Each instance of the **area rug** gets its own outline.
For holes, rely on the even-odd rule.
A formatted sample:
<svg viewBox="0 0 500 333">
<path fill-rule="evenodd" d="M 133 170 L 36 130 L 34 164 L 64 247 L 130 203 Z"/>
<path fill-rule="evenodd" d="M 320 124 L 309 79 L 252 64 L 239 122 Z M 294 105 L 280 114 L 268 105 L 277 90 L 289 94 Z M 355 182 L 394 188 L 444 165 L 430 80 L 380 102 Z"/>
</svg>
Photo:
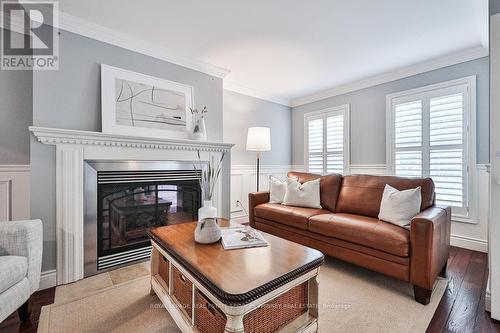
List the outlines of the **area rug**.
<svg viewBox="0 0 500 333">
<path fill-rule="evenodd" d="M 447 285 L 447 280 L 439 278 L 435 284 L 431 302 L 425 306 L 414 301 L 412 287 L 407 283 L 328 257 L 320 272 L 319 285 L 320 304 L 319 322 L 320 332 L 425 332 L 442 297 Z M 99 275 L 76 283 L 56 288 L 55 303 L 42 308 L 38 329 L 38 333 L 88 332 L 180 332 L 156 296 L 150 295 L 149 280 L 145 264 L 142 268 L 138 266 Z"/>
</svg>

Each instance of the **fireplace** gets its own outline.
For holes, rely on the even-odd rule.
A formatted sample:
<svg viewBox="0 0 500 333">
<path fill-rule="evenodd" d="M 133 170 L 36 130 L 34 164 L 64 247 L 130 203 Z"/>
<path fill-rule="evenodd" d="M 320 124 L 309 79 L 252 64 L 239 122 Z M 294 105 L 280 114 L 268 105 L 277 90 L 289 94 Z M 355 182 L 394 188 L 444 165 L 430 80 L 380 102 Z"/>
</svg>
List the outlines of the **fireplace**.
<svg viewBox="0 0 500 333">
<path fill-rule="evenodd" d="M 85 166 L 85 268 L 84 275 L 89 276 L 99 272 L 149 258 L 151 246 L 146 233 L 148 229 L 160 226 L 196 221 L 201 201 L 201 190 L 199 184 L 200 172 L 194 169 L 191 162 L 172 162 L 116 161 L 111 162 L 101 161 L 86 161 Z"/>
</svg>

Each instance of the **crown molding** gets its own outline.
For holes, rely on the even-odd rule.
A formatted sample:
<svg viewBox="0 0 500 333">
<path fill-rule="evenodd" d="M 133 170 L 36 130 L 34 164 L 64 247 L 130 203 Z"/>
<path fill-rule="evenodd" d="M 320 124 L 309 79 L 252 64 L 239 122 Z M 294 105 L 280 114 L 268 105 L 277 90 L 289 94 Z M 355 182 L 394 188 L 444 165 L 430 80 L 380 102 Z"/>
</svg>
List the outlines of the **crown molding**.
<svg viewBox="0 0 500 333">
<path fill-rule="evenodd" d="M 29 129 L 40 143 L 51 145 L 57 145 L 61 144 L 68 145 L 84 145 L 107 146 L 133 148 L 152 149 L 187 150 L 196 150 L 212 152 L 222 152 L 229 151 L 234 144 L 197 141 L 192 140 L 170 139 L 147 138 L 141 137 L 87 131 L 51 128 L 30 126 Z"/>
<path fill-rule="evenodd" d="M 220 78 L 224 78 L 230 71 L 230 70 L 190 57 L 183 55 L 174 53 L 168 49 L 129 35 L 77 17 L 59 10 L 58 16 L 59 20 L 59 25 L 57 28 L 89 38 L 149 56 L 210 75 Z"/>
<path fill-rule="evenodd" d="M 230 91 L 253 97 L 272 102 L 286 106 L 291 108 L 291 100 L 275 95 L 264 92 L 251 88 L 245 86 L 233 81 L 224 78 L 223 85 L 224 89 Z"/>
<path fill-rule="evenodd" d="M 136 52 L 162 60 L 220 78 L 224 78 L 230 71 L 230 70 L 196 59 L 182 55 L 172 53 L 172 51 L 145 41 L 120 32 L 74 16 L 61 11 L 59 11 L 58 16 L 59 26 L 56 28 L 122 48 Z M 14 14 L 12 21 L 8 18 L 3 24 L 3 28 L 24 34 L 24 28 L 22 18 Z"/>
<path fill-rule="evenodd" d="M 434 59 L 405 67 L 379 75 L 341 85 L 322 91 L 298 98 L 292 100 L 291 106 L 294 107 L 310 103 L 351 92 L 393 81 L 434 70 L 469 61 L 485 57 L 489 55 L 489 49 L 482 46 L 475 47 Z"/>
</svg>

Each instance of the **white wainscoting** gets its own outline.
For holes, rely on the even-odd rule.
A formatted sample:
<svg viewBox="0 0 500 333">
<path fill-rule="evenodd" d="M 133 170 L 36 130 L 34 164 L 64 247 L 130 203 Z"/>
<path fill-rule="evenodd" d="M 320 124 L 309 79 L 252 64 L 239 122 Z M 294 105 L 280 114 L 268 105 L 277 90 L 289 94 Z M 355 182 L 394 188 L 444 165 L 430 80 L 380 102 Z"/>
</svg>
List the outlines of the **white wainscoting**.
<svg viewBox="0 0 500 333">
<path fill-rule="evenodd" d="M 248 222 L 248 193 L 256 191 L 256 165 L 232 165 L 231 170 L 231 219 L 241 222 Z M 280 165 L 264 165 L 260 167 L 260 181 L 259 188 L 261 191 L 268 190 L 269 180 L 269 176 L 273 176 L 282 180 L 286 179 L 287 172 L 291 170 L 298 171 L 304 171 L 304 166 Z"/>
<path fill-rule="evenodd" d="M 387 173 L 387 169 L 386 164 L 351 164 L 350 167 L 350 174 L 362 174 L 379 175 L 383 175 Z"/>
<path fill-rule="evenodd" d="M 52 270 L 42 271 L 40 277 L 40 282 L 39 289 L 37 290 L 42 290 L 57 286 L 57 274 L 55 269 Z"/>
<path fill-rule="evenodd" d="M 474 188 L 472 192 L 472 198 L 476 203 L 476 212 L 474 217 L 470 219 L 466 219 L 455 217 L 452 218 L 451 234 L 451 245 L 481 252 L 488 252 L 488 229 L 489 195 L 489 184 L 490 180 L 489 165 L 483 164 L 478 164 L 476 168 L 476 172 Z M 255 165 L 233 165 L 231 173 L 231 218 L 241 222 L 248 222 L 248 193 L 256 190 L 256 169 Z M 285 179 L 287 171 L 291 170 L 304 171 L 304 166 L 273 165 L 275 166 L 262 166 L 260 178 L 260 190 L 268 190 L 268 182 L 269 174 L 281 179 Z M 382 175 L 387 174 L 387 169 L 385 164 L 350 164 L 350 174 L 365 174 Z M 241 202 L 242 206 L 237 202 Z"/>
<path fill-rule="evenodd" d="M 21 220 L 30 219 L 30 165 L 0 165 L 0 221 L 17 220 Z"/>
</svg>

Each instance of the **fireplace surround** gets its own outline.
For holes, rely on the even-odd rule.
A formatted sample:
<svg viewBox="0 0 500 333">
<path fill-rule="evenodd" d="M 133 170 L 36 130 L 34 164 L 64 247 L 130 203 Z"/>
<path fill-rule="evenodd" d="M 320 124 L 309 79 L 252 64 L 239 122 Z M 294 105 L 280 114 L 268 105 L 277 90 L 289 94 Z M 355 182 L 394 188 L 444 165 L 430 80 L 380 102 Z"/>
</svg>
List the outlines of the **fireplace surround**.
<svg viewBox="0 0 500 333">
<path fill-rule="evenodd" d="M 55 236 L 56 246 L 56 276 L 58 285 L 76 281 L 84 277 L 84 172 L 85 161 L 180 161 L 191 162 L 196 159 L 199 150 L 202 160 L 208 161 L 211 155 L 216 157 L 225 154 L 220 180 L 214 195 L 214 204 L 217 208 L 221 217 L 229 218 L 230 212 L 230 186 L 231 152 L 232 144 L 216 142 L 201 142 L 189 140 L 147 138 L 87 131 L 40 127 L 33 126 L 29 129 L 39 143 L 55 146 L 55 164 L 56 190 L 55 221 L 44 221 L 44 223 L 55 223 L 55 235 L 43 235 L 49 239 Z"/>
</svg>

